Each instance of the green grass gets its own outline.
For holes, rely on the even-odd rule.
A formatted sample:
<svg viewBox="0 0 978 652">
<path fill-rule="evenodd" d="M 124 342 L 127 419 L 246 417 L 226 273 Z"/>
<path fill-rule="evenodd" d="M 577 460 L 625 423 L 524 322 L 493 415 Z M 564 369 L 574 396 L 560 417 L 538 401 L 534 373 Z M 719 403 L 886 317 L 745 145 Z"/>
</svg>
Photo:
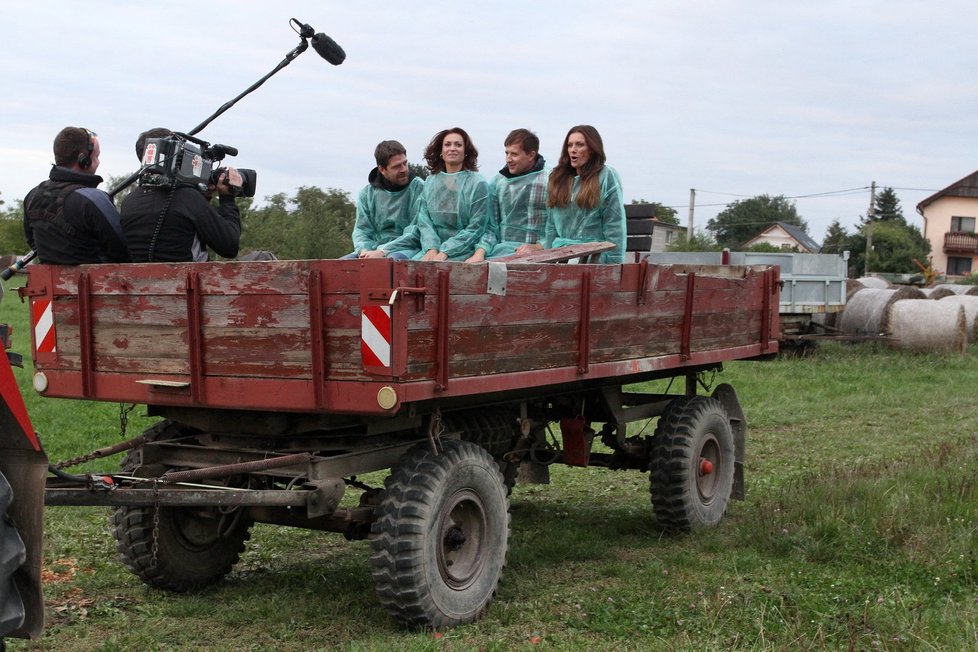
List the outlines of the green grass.
<svg viewBox="0 0 978 652">
<path fill-rule="evenodd" d="M 8 641 L 12 650 L 532 650 L 978 650 L 978 418 L 973 389 L 978 383 L 978 350 L 961 357 L 909 355 L 874 346 L 823 345 L 814 358 L 731 364 L 715 380 L 736 386 L 748 419 L 747 501 L 733 503 L 720 528 L 684 536 L 665 535 L 652 521 L 647 474 L 553 467 L 550 486 L 517 486 L 513 493 L 509 565 L 497 598 L 481 622 L 440 633 L 404 631 L 378 607 L 369 574 L 367 542 L 347 542 L 338 535 L 257 525 L 240 564 L 222 584 L 196 595 L 175 595 L 145 587 L 116 560 L 105 509 L 48 507 L 45 515 L 48 625 L 39 642 Z M 119 441 L 118 405 L 39 399 L 29 387 L 30 369 L 18 370 L 30 410 L 52 460 L 65 458 Z M 27 353 L 26 307 L 9 294 L 0 308 L 0 321 L 16 322 L 16 349 Z M 129 434 L 141 432 L 151 421 L 133 416 Z M 114 461 L 101 461 L 81 468 L 111 467 Z"/>
</svg>

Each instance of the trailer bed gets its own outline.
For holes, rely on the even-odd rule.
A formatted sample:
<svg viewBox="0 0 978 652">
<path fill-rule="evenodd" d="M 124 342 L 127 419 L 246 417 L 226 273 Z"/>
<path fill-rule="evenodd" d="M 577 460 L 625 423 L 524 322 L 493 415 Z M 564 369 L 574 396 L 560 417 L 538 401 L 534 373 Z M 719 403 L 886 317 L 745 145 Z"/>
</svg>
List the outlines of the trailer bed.
<svg viewBox="0 0 978 652">
<path fill-rule="evenodd" d="M 768 266 L 668 265 L 643 263 L 616 265 L 497 264 L 471 265 L 378 259 L 97 265 L 73 267 L 33 265 L 23 295 L 30 299 L 36 389 L 47 396 L 157 405 L 317 413 L 394 414 L 407 404 L 449 397 L 463 398 L 606 378 L 622 382 L 646 378 L 662 372 L 777 353 L 779 269 Z"/>
</svg>

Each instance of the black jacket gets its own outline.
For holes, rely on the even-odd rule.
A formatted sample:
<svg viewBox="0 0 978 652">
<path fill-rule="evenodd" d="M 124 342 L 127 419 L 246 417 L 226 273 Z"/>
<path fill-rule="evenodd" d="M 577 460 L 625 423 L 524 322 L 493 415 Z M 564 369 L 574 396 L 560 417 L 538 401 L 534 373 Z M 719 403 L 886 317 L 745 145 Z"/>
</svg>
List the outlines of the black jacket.
<svg viewBox="0 0 978 652">
<path fill-rule="evenodd" d="M 120 216 L 108 195 L 96 188 L 103 180 L 100 176 L 77 172 L 63 167 L 53 166 L 47 181 L 42 182 L 27 195 L 24 201 L 24 231 L 28 244 L 36 251 L 41 262 L 66 265 L 111 262 L 128 262 L 130 257 L 120 225 Z"/>
<path fill-rule="evenodd" d="M 198 189 L 190 186 L 180 186 L 174 189 L 149 185 L 140 185 L 123 201 L 121 213 L 123 232 L 135 262 L 198 262 L 207 260 L 206 246 L 222 257 L 233 258 L 238 254 L 240 235 L 240 215 L 233 197 L 221 195 L 218 209 L 214 208 Z"/>
</svg>

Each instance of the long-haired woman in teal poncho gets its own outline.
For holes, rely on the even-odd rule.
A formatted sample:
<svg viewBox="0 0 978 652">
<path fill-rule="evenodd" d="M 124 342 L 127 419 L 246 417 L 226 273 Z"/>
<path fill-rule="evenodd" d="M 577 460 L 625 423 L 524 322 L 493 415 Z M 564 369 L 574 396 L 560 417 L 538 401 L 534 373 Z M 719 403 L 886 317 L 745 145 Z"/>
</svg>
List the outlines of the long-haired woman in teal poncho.
<svg viewBox="0 0 978 652">
<path fill-rule="evenodd" d="M 548 217 L 545 243 L 548 248 L 589 242 L 608 241 L 617 247 L 602 254 L 601 263 L 622 263 L 625 250 L 626 229 L 624 204 L 620 180 L 616 171 L 605 164 L 606 158 L 601 137 L 597 130 L 588 124 L 571 127 L 565 139 L 558 164 L 550 174 L 548 189 Z"/>
</svg>

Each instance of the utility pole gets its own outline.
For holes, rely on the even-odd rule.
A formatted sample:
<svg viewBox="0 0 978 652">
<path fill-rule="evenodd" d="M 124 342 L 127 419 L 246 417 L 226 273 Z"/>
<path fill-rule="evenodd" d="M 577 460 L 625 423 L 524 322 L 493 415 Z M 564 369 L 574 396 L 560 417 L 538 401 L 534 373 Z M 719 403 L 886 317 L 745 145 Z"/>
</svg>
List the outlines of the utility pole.
<svg viewBox="0 0 978 652">
<path fill-rule="evenodd" d="M 695 188 L 690 188 L 690 197 L 688 213 L 687 238 L 687 242 L 691 241 L 693 237 L 694 210 L 695 204 Z"/>
<path fill-rule="evenodd" d="M 865 261 L 865 275 L 868 276 L 870 271 L 870 252 L 872 249 L 872 241 L 873 223 L 875 212 L 875 199 L 876 183 L 872 180 L 870 188 L 870 201 L 867 216 L 866 244 Z"/>
</svg>

